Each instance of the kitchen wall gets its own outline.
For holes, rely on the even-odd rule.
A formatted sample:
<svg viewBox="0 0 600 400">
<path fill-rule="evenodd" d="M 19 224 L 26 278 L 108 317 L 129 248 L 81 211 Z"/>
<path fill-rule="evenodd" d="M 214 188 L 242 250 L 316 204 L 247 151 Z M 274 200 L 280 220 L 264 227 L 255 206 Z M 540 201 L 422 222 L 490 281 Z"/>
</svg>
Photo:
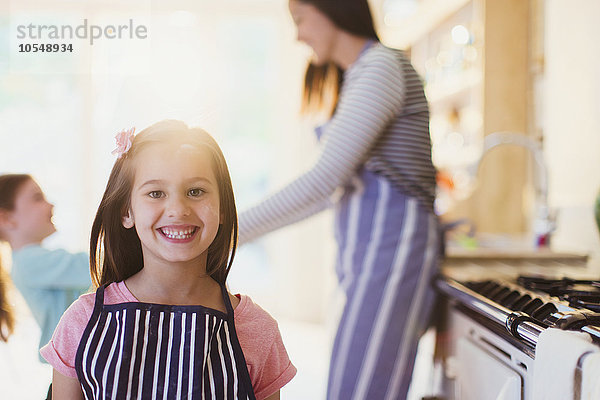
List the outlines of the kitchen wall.
<svg viewBox="0 0 600 400">
<path fill-rule="evenodd" d="M 423 0 L 412 2 L 396 0 L 372 0 L 373 5 L 379 8 L 378 15 L 383 40 L 390 45 L 410 49 L 414 65 L 426 79 L 429 99 L 432 107 L 432 138 L 434 142 L 434 159 L 456 179 L 453 191 L 448 196 L 448 207 L 442 211 L 449 220 L 466 217 L 474 221 L 480 231 L 529 237 L 534 214 L 531 163 L 522 149 L 507 147 L 495 150 L 485 157 L 479 170 L 477 183 L 460 186 L 455 165 L 443 164 L 441 155 L 448 153 L 453 163 L 469 163 L 469 138 L 467 130 L 461 126 L 448 129 L 437 120 L 450 120 L 454 115 L 439 108 L 448 102 L 460 112 L 463 101 L 475 109 L 480 105 L 473 93 L 482 93 L 497 103 L 482 104 L 482 128 L 477 131 L 478 137 L 499 130 L 513 130 L 527 134 L 533 139 L 542 141 L 549 174 L 549 203 L 558 212 L 554 240 L 555 249 L 586 252 L 595 257 L 600 253 L 600 239 L 592 217 L 592 205 L 600 184 L 600 54 L 597 42 L 600 30 L 596 20 L 599 14 L 600 2 L 596 0 L 526 0 L 510 2 L 502 0 Z M 442 50 L 453 50 L 440 45 L 449 42 L 451 28 L 458 24 L 468 27 L 472 35 L 472 45 L 481 59 L 483 82 L 452 92 L 440 100 L 427 68 L 428 62 L 436 61 Z M 411 16 L 399 23 L 386 25 L 385 5 L 404 4 L 416 5 Z M 457 132 L 463 136 L 463 148 L 458 151 L 443 140 L 440 126 L 453 135 Z M 465 74 L 455 73 L 446 77 L 448 82 L 460 81 Z M 502 156 L 509 151 L 520 152 L 516 161 Z M 472 139 L 477 155 L 481 150 L 481 143 Z M 439 150 L 446 144 L 446 153 Z"/>
<path fill-rule="evenodd" d="M 545 5 L 545 65 L 541 114 L 546 159 L 549 167 L 550 206 L 558 208 L 557 228 L 553 244 L 592 253 L 596 259 L 600 258 L 600 239 L 593 218 L 593 201 L 600 188 L 600 47 L 598 43 L 600 28 L 598 21 L 600 14 L 600 2 L 596 0 L 546 0 Z M 595 263 L 600 271 L 600 262 Z"/>
</svg>

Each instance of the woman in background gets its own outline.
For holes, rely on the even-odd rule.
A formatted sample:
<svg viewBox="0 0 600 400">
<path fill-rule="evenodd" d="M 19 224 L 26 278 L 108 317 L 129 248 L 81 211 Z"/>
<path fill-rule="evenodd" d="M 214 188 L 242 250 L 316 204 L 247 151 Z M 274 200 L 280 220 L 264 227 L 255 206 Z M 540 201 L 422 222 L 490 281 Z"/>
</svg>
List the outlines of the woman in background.
<svg viewBox="0 0 600 400">
<path fill-rule="evenodd" d="M 404 52 L 388 48 L 378 42 L 367 0 L 290 0 L 289 8 L 297 30 L 298 40 L 313 48 L 314 58 L 306 71 L 303 107 L 306 112 L 319 112 L 330 106 L 330 120 L 315 130 L 321 145 L 320 156 L 312 168 L 279 191 L 240 215 L 240 243 L 245 242 L 314 214 L 330 206 L 335 207 L 335 236 L 338 247 L 336 271 L 340 286 L 346 297 L 332 352 L 327 393 L 327 399 L 405 399 L 408 391 L 419 337 L 428 319 L 434 295 L 430 280 L 437 271 L 440 245 L 437 219 L 433 211 L 435 192 L 435 169 L 432 165 L 428 106 L 421 81 Z"/>
</svg>

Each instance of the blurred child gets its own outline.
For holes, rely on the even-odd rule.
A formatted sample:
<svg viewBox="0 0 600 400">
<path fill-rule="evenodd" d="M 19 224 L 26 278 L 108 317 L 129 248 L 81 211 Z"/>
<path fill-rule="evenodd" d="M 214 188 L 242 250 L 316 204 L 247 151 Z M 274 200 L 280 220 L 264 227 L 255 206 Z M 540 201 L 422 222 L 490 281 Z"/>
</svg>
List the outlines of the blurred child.
<svg viewBox="0 0 600 400">
<path fill-rule="evenodd" d="M 92 228 L 90 249 L 92 278 L 98 288 L 96 292 L 84 295 L 67 310 L 48 345 L 40 352 L 54 367 L 53 394 L 56 398 L 85 399 L 121 398 L 218 399 L 279 399 L 279 389 L 292 379 L 296 370 L 289 360 L 275 320 L 245 295 L 230 295 L 225 286 L 237 244 L 237 216 L 232 186 L 225 160 L 214 138 L 199 128 L 189 128 L 179 121 L 162 121 L 133 136 L 133 129 L 117 135 L 117 159 L 111 173 Z"/>
<path fill-rule="evenodd" d="M 89 268 L 89 256 L 85 253 L 71 253 L 62 249 L 50 250 L 42 247 L 41 242 L 56 231 L 52 218 L 53 205 L 47 201 L 41 189 L 31 176 L 26 174 L 8 174 L 0 176 L 0 240 L 7 241 L 12 250 L 12 265 L 11 274 L 13 282 L 25 300 L 41 330 L 40 347 L 48 342 L 64 311 L 82 294 L 89 290 L 91 283 Z M 51 388 L 49 388 L 47 399 L 51 399 Z M 46 361 L 40 357 L 41 362 Z"/>
<path fill-rule="evenodd" d="M 91 279 L 89 271 L 89 256 L 85 253 L 71 253 L 61 249 L 51 251 L 41 246 L 41 241 L 56 231 L 52 218 L 53 205 L 46 200 L 43 192 L 31 176 L 26 174 L 7 174 L 0 176 L 0 239 L 8 242 L 12 251 L 12 265 L 11 274 L 13 282 L 24 298 L 41 329 L 40 347 L 48 342 L 62 314 L 74 300 L 87 291 L 91 285 Z"/>
</svg>

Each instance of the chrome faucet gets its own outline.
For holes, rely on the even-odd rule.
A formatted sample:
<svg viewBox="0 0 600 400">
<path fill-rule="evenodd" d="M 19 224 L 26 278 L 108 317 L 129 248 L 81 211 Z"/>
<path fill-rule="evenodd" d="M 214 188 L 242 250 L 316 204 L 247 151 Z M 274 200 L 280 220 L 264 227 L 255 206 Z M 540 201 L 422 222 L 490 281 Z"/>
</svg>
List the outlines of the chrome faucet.
<svg viewBox="0 0 600 400">
<path fill-rule="evenodd" d="M 534 184 L 536 196 L 536 210 L 532 228 L 535 236 L 535 243 L 536 247 L 545 247 L 550 245 L 550 235 L 556 229 L 555 218 L 555 213 L 551 211 L 548 205 L 548 172 L 543 157 L 543 151 L 540 143 L 523 134 L 512 132 L 495 132 L 485 136 L 483 144 L 483 150 L 480 156 L 471 166 L 471 175 L 476 176 L 481 161 L 486 154 L 492 149 L 501 145 L 515 145 L 528 149 L 532 155 L 536 166 L 534 169 Z"/>
</svg>

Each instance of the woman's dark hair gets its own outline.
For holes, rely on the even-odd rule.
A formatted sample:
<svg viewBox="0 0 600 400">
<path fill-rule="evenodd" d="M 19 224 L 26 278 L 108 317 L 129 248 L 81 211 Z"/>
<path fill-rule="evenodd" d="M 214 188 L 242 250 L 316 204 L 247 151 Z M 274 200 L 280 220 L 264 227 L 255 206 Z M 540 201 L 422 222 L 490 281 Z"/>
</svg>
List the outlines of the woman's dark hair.
<svg viewBox="0 0 600 400">
<path fill-rule="evenodd" d="M 145 148 L 152 144 L 172 142 L 188 144 L 207 151 L 210 156 L 218 187 L 222 219 L 216 236 L 208 249 L 206 272 L 219 283 L 224 285 L 236 252 L 238 231 L 237 214 L 231 180 L 225 159 L 216 141 L 206 132 L 199 128 L 189 128 L 184 122 L 172 120 L 164 120 L 144 129 L 134 137 L 132 147 L 116 161 L 111 172 L 105 191 L 92 226 L 90 246 L 90 266 L 93 283 L 97 286 L 124 280 L 143 269 L 143 259 L 141 242 L 134 228 L 126 229 L 121 222 L 129 207 L 132 188 L 135 175 L 134 162 L 137 155 Z"/>
<path fill-rule="evenodd" d="M 338 100 L 339 92 L 343 82 L 343 70 L 334 63 L 330 62 L 323 65 L 317 65 L 310 63 L 307 68 L 305 75 L 304 92 L 302 102 L 302 112 L 307 113 L 317 112 L 323 110 L 334 112 Z M 372 15 L 367 0 L 294 0 L 305 4 L 309 4 L 315 7 L 324 14 L 339 28 L 351 34 L 372 40 L 380 41 L 375 30 Z"/>
<path fill-rule="evenodd" d="M 3 266 L 0 257 L 0 341 L 7 341 L 8 337 L 12 332 L 14 328 L 14 313 L 8 301 L 8 294 L 9 278 Z M 14 208 L 14 204 L 17 193 L 23 184 L 32 179 L 31 175 L 25 174 L 6 174 L 0 176 L 0 210 L 7 211 L 12 211 Z M 0 240 L 5 240 L 1 231 L 0 232 Z"/>
</svg>

